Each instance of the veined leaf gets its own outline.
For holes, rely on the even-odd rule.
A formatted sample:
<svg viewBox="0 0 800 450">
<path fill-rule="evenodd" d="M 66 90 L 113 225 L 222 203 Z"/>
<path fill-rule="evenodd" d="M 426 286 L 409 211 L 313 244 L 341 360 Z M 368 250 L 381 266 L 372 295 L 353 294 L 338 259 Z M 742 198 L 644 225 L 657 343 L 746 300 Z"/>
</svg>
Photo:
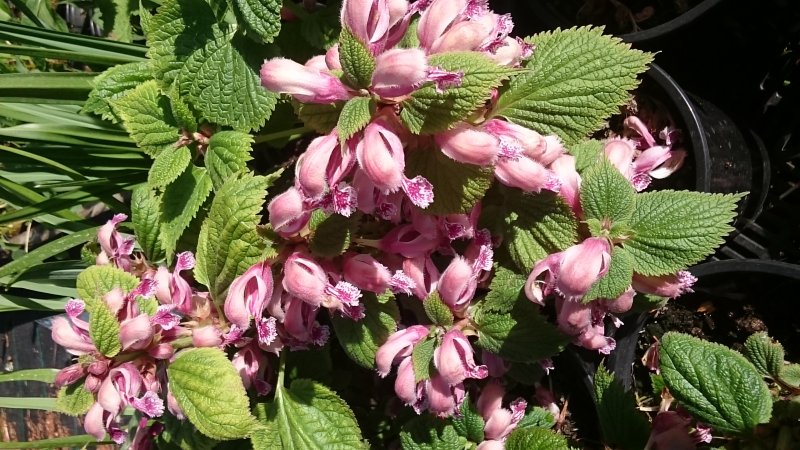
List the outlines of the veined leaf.
<svg viewBox="0 0 800 450">
<path fill-rule="evenodd" d="M 234 0 L 233 5 L 237 16 L 247 29 L 253 32 L 262 40 L 266 43 L 272 42 L 279 32 L 281 27 L 281 22 L 280 13 L 282 2 L 279 0 Z"/>
<path fill-rule="evenodd" d="M 594 399 L 604 439 L 605 444 L 621 450 L 639 450 L 645 448 L 650 434 L 650 428 L 647 416 L 642 412 L 638 410 L 635 398 L 632 391 L 625 391 L 621 383 L 610 374 L 602 364 L 598 367 L 594 380 Z"/>
<path fill-rule="evenodd" d="M 162 244 L 169 260 L 170 260 L 176 249 L 177 242 L 205 202 L 212 190 L 212 182 L 205 168 L 199 168 L 190 164 L 178 178 L 166 188 L 161 200 L 162 236 Z"/>
<path fill-rule="evenodd" d="M 104 119 L 117 121 L 109 104 L 141 84 L 153 78 L 150 62 L 134 62 L 113 67 L 105 71 L 94 79 L 94 88 L 90 93 L 83 107 L 84 111 L 101 115 Z"/>
<path fill-rule="evenodd" d="M 138 278 L 111 265 L 96 265 L 88 268 L 79 274 L 77 278 L 76 287 L 79 297 L 88 303 L 94 300 L 102 301 L 102 297 L 114 289 L 119 288 L 126 294 L 135 288 L 140 282 Z"/>
<path fill-rule="evenodd" d="M 95 402 L 94 395 L 86 389 L 83 380 L 68 386 L 63 386 L 58 392 L 56 400 L 56 404 L 58 411 L 71 416 L 77 416 L 85 414 Z"/>
<path fill-rule="evenodd" d="M 160 198 L 153 193 L 148 186 L 142 185 L 133 191 L 131 201 L 132 221 L 137 243 L 141 246 L 146 258 L 150 261 L 158 261 L 163 255 L 163 250 L 160 238 L 160 231 L 161 227 L 160 216 Z"/>
<path fill-rule="evenodd" d="M 253 158 L 250 156 L 251 146 L 253 140 L 251 134 L 234 131 L 221 131 L 216 133 L 210 138 L 205 157 L 205 165 L 212 180 L 215 190 L 219 190 L 225 182 L 236 174 L 245 170 L 247 161 Z"/>
<path fill-rule="evenodd" d="M 176 143 L 181 135 L 177 122 L 172 114 L 169 98 L 161 93 L 155 80 L 151 80 L 141 84 L 115 100 L 111 102 L 112 107 L 131 137 L 142 150 L 149 155 L 155 157 L 164 149 L 170 147 Z"/>
<path fill-rule="evenodd" d="M 361 89 L 369 87 L 372 80 L 372 76 L 376 66 L 376 61 L 364 43 L 354 36 L 347 28 L 343 28 L 339 40 L 339 58 L 344 74 L 344 78 L 350 86 L 357 89 Z"/>
<path fill-rule="evenodd" d="M 357 321 L 338 315 L 332 315 L 331 319 L 337 339 L 349 357 L 360 366 L 370 369 L 375 369 L 375 355 L 379 347 L 385 343 L 389 336 L 396 331 L 399 318 L 399 310 L 396 303 L 392 301 L 381 303 L 373 293 L 365 292 L 361 300 L 365 307 L 365 317 Z"/>
</svg>

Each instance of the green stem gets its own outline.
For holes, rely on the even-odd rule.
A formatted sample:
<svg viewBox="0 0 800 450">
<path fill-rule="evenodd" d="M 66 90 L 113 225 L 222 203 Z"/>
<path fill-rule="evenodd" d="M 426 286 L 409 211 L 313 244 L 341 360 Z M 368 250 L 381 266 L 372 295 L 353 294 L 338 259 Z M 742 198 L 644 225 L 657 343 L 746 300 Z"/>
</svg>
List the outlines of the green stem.
<svg viewBox="0 0 800 450">
<path fill-rule="evenodd" d="M 300 136 L 303 134 L 313 131 L 311 128 L 304 126 L 295 128 L 267 134 L 259 135 L 254 136 L 254 142 L 259 143 L 271 141 L 286 138 L 292 139 Z"/>
<path fill-rule="evenodd" d="M 285 368 L 287 349 L 283 349 L 280 353 L 278 369 L 278 377 L 276 385 L 276 396 L 280 395 L 281 390 L 284 388 L 284 384 Z"/>
</svg>

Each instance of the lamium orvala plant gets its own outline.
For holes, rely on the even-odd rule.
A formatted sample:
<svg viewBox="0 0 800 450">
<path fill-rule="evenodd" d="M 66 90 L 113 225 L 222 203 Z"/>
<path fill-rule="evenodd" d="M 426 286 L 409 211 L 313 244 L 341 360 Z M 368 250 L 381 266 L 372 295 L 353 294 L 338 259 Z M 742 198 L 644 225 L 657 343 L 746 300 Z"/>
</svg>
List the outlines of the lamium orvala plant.
<svg viewBox="0 0 800 450">
<path fill-rule="evenodd" d="M 692 289 L 695 278 L 685 269 L 711 255 L 730 231 L 739 195 L 648 189 L 652 179 L 668 177 L 693 155 L 682 145 L 679 126 L 656 129 L 647 117 L 633 114 L 631 93 L 653 57 L 591 27 L 559 29 L 524 38 L 512 37 L 513 18 L 493 12 L 485 0 L 349 0 L 313 5 L 267 0 L 164 0 L 155 12 L 139 11 L 149 50 L 145 61 L 113 66 L 96 78 L 84 111 L 121 125 L 152 162 L 147 183 L 133 190 L 130 217 L 119 213 L 100 228 L 89 266 L 77 278 L 77 293 L 53 325 L 53 339 L 76 357 L 57 377 L 59 409 L 82 417 L 88 435 L 139 449 L 281 448 L 562 449 L 581 444 L 562 432 L 567 393 L 553 390 L 562 369 L 550 359 L 571 346 L 610 356 L 615 349 L 613 330 L 628 310 L 650 311 Z M 602 367 L 595 377 L 595 398 L 605 443 L 610 448 L 684 449 L 717 437 L 746 439 L 771 419 L 773 397 L 761 376 L 771 377 L 774 394 L 797 392 L 797 370 L 783 377 L 783 356 L 770 353 L 772 343 L 763 335 L 750 352 L 773 355 L 751 362 L 731 350 L 671 333 L 650 353 L 655 382 L 665 399 L 653 424 L 616 380 Z M 252 145 L 268 142 L 293 155 L 267 170 L 252 160 Z M 621 129 L 610 129 L 607 120 L 627 106 Z"/>
</svg>

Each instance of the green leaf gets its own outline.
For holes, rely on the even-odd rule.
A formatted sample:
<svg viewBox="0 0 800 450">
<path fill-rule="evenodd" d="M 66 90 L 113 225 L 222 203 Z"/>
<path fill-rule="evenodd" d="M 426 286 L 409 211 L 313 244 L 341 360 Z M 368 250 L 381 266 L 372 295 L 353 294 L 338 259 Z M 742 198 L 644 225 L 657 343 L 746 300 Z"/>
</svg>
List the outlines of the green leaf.
<svg viewBox="0 0 800 450">
<path fill-rule="evenodd" d="M 454 426 L 444 420 L 436 418 L 427 414 L 416 418 L 407 423 L 403 426 L 403 430 L 400 434 L 400 440 L 403 450 L 464 450 L 468 440 L 458 434 Z"/>
<path fill-rule="evenodd" d="M 44 369 L 35 369 L 17 370 L 12 372 L 0 373 L 0 383 L 4 382 L 25 381 L 34 381 L 46 383 L 54 383 L 56 374 L 60 371 L 57 369 L 52 369 L 46 368 Z"/>
<path fill-rule="evenodd" d="M 161 94 L 156 81 L 152 80 L 143 83 L 112 101 L 111 104 L 116 114 L 122 121 L 123 126 L 137 145 L 148 155 L 155 157 L 164 149 L 170 147 L 176 143 L 180 136 L 178 125 L 172 114 L 169 98 Z"/>
<path fill-rule="evenodd" d="M 427 179 L 433 186 L 434 196 L 434 201 L 423 211 L 429 214 L 442 215 L 460 213 L 468 213 L 477 202 L 481 200 L 493 182 L 493 173 L 491 168 L 483 168 L 475 165 L 459 163 L 449 158 L 437 149 L 420 149 L 406 152 L 406 174 L 410 178 L 420 175 Z"/>
<path fill-rule="evenodd" d="M 171 111 L 179 126 L 183 131 L 193 133 L 197 131 L 197 120 L 191 108 L 188 104 L 179 94 L 177 87 L 173 85 L 165 94 L 170 100 Z"/>
<path fill-rule="evenodd" d="M 138 278 L 122 270 L 110 265 L 95 265 L 88 268 L 78 275 L 76 283 L 76 289 L 80 298 L 87 302 L 94 300 L 101 300 L 103 296 L 116 288 L 120 288 L 126 294 L 135 288 L 140 282 Z"/>
<path fill-rule="evenodd" d="M 179 148 L 170 148 L 160 152 L 155 158 L 148 175 L 148 183 L 151 188 L 163 188 L 177 179 L 185 170 L 189 165 L 191 161 L 191 152 L 188 147 L 183 146 Z"/>
<path fill-rule="evenodd" d="M 162 80 L 166 86 L 173 83 L 187 59 L 193 54 L 201 49 L 210 41 L 224 34 L 220 29 L 213 11 L 207 2 L 199 2 L 192 0 L 165 0 L 149 23 L 148 41 L 149 49 L 147 53 L 148 57 L 153 60 L 153 65 L 158 79 Z"/>
<path fill-rule="evenodd" d="M 234 11 L 239 19 L 239 23 L 244 25 L 248 30 L 256 34 L 263 42 L 268 43 L 272 42 L 279 32 L 281 27 L 281 22 L 280 13 L 282 2 L 279 0 L 235 0 L 233 3 Z"/>
<path fill-rule="evenodd" d="M 137 296 L 135 300 L 140 311 L 145 314 L 152 317 L 156 315 L 160 305 L 157 299 L 151 297 L 147 298 L 141 296 Z"/>
<path fill-rule="evenodd" d="M 0 267 L 0 283 L 8 287 L 21 275 L 32 268 L 40 264 L 49 258 L 60 254 L 95 238 L 100 227 L 93 227 L 68 235 L 64 236 L 47 243 L 24 255 Z M 9 276 L 11 279 L 4 279 Z"/>
<path fill-rule="evenodd" d="M 543 428 L 516 428 L 509 436 L 505 444 L 505 450 L 569 450 L 565 437 Z"/>
<path fill-rule="evenodd" d="M 535 406 L 529 411 L 525 415 L 517 425 L 517 428 L 530 428 L 534 427 L 551 429 L 556 424 L 556 420 L 550 412 L 539 406 Z"/>
<path fill-rule="evenodd" d="M 336 2 L 325 5 L 317 3 L 316 10 L 300 20 L 301 32 L 304 39 L 313 47 L 319 49 L 328 49 L 337 42 L 341 31 L 339 10 L 340 2 Z"/>
<path fill-rule="evenodd" d="M 266 450 L 279 448 L 298 450 L 335 449 L 364 449 L 361 432 L 354 416 L 348 405 L 330 389 L 311 380 L 301 379 L 294 381 L 289 389 L 277 385 L 274 401 L 266 406 L 265 428 L 253 435 L 254 450 Z"/>
<path fill-rule="evenodd" d="M 774 379 L 780 376 L 784 367 L 784 349 L 780 343 L 771 339 L 766 332 L 760 332 L 752 335 L 747 339 L 744 345 L 743 353 L 762 375 L 770 377 Z"/>
<path fill-rule="evenodd" d="M 321 134 L 327 134 L 333 130 L 337 125 L 340 114 L 345 103 L 341 102 L 326 104 L 302 103 L 294 102 L 294 107 L 299 118 L 303 121 L 304 125 L 311 128 L 315 131 Z"/>
<path fill-rule="evenodd" d="M 359 365 L 368 369 L 374 369 L 376 364 L 375 357 L 378 348 L 386 342 L 389 336 L 397 330 L 397 322 L 401 317 L 396 303 L 392 301 L 381 303 L 373 292 L 364 292 L 361 301 L 365 307 L 365 317 L 357 322 L 341 315 L 332 315 L 331 319 L 337 339 L 347 355 Z"/>
<path fill-rule="evenodd" d="M 0 102 L 28 103 L 41 104 L 71 104 L 80 105 L 84 103 L 92 88 L 92 80 L 95 74 L 82 72 L 26 72 L 24 73 L 6 73 L 0 74 Z"/>
<path fill-rule="evenodd" d="M 505 240 L 508 244 L 508 251 L 513 261 L 522 272 L 529 272 L 536 262 L 555 252 L 561 251 L 573 245 L 577 238 L 577 220 L 569 207 L 557 194 L 547 191 L 543 191 L 539 194 L 532 195 L 523 193 L 516 190 L 507 190 L 506 203 L 505 232 Z"/>
<path fill-rule="evenodd" d="M 448 327 L 452 325 L 454 320 L 452 312 L 448 306 L 443 302 L 438 291 L 433 291 L 423 302 L 423 307 L 428 317 L 434 325 Z"/>
<path fill-rule="evenodd" d="M 167 256 L 170 260 L 176 249 L 177 242 L 197 214 L 212 190 L 212 182 L 205 168 L 199 168 L 190 164 L 182 174 L 165 189 L 161 202 L 162 242 Z"/>
<path fill-rule="evenodd" d="M 544 369 L 539 362 L 529 363 L 520 363 L 516 362 L 511 364 L 507 374 L 510 379 L 526 386 L 533 386 L 540 382 L 546 374 Z"/>
<path fill-rule="evenodd" d="M 116 117 L 113 112 L 111 106 L 112 102 L 127 94 L 131 90 L 153 78 L 153 75 L 149 60 L 115 66 L 105 71 L 93 80 L 94 87 L 86 101 L 83 107 L 83 111 L 97 114 L 108 120 L 116 121 Z"/>
<path fill-rule="evenodd" d="M 715 248 L 724 242 L 723 237 L 733 230 L 730 224 L 735 215 L 736 202 L 742 198 L 742 194 L 715 194 L 681 191 L 658 191 L 637 194 L 633 214 L 629 222 L 630 227 L 634 230 L 634 237 L 624 243 L 625 249 L 631 253 L 635 260 L 634 271 L 647 276 L 656 276 L 674 273 L 702 260 L 713 252 Z"/>
<path fill-rule="evenodd" d="M 94 436 L 86 434 L 87 435 L 79 435 L 49 439 L 36 440 L 24 442 L 0 442 L 0 449 L 13 449 L 17 450 L 24 449 L 34 449 L 41 450 L 45 449 L 70 448 L 86 448 L 93 445 L 114 445 L 114 441 L 98 441 Z"/>
<path fill-rule="evenodd" d="M 796 388 L 800 386 L 800 364 L 790 364 L 783 367 L 780 373 L 780 379 L 785 383 Z"/>
<path fill-rule="evenodd" d="M 484 432 L 485 422 L 475 406 L 470 400 L 469 395 L 461 402 L 460 412 L 460 416 L 453 416 L 453 426 L 459 435 L 464 437 L 469 441 L 476 443 L 482 443 L 485 437 Z"/>
<path fill-rule="evenodd" d="M 481 303 L 481 309 L 485 311 L 507 312 L 513 309 L 515 305 L 521 302 L 529 301 L 524 294 L 523 288 L 527 279 L 527 275 L 521 275 L 503 267 L 497 266 L 488 291 L 485 298 Z"/>
<path fill-rule="evenodd" d="M 198 432 L 192 424 L 182 420 L 179 420 L 170 414 L 166 414 L 160 418 L 164 425 L 164 430 L 156 437 L 157 447 L 160 450 L 212 450 L 220 443 Z"/>
<path fill-rule="evenodd" d="M 200 432 L 213 439 L 224 440 L 238 439 L 248 436 L 256 425 L 256 421 L 250 412 L 249 401 L 240 377 L 230 361 L 222 350 L 215 348 L 194 348 L 181 351 L 167 368 L 169 383 L 169 390 L 173 395 L 189 420 Z"/>
<path fill-rule="evenodd" d="M 343 28 L 339 40 L 339 58 L 344 74 L 344 80 L 352 87 L 358 89 L 368 88 L 371 84 L 372 76 L 376 66 L 376 61 L 364 43 L 360 42 L 347 28 Z"/>
<path fill-rule="evenodd" d="M 251 134 L 234 131 L 223 131 L 215 133 L 210 139 L 205 157 L 205 165 L 213 182 L 214 189 L 219 190 L 225 182 L 239 172 L 245 171 L 247 167 L 246 162 L 253 158 L 250 156 L 251 146 L 253 140 Z"/>
<path fill-rule="evenodd" d="M 669 332 L 663 336 L 659 354 L 661 374 L 673 397 L 697 420 L 708 424 L 719 432 L 747 433 L 759 424 L 768 422 L 771 416 L 772 399 L 768 389 L 757 369 L 740 354 L 719 344 L 709 342 L 681 333 Z"/>
<path fill-rule="evenodd" d="M 56 407 L 59 412 L 72 416 L 77 416 L 85 414 L 95 402 L 94 395 L 85 388 L 83 380 L 79 381 L 67 386 L 63 386 L 58 392 L 56 400 Z"/>
<path fill-rule="evenodd" d="M 180 73 L 180 90 L 208 121 L 244 130 L 261 128 L 277 105 L 277 95 L 263 88 L 260 81 L 259 70 L 262 61 L 255 62 L 253 56 L 244 51 L 243 44 L 230 42 L 227 37 L 220 37 L 208 43 L 203 49 L 192 54 L 187 60 Z"/>
<path fill-rule="evenodd" d="M 122 347 L 120 336 L 120 325 L 115 312 L 112 312 L 107 303 L 102 300 L 93 299 L 86 301 L 86 308 L 89 313 L 89 334 L 95 346 L 100 353 L 110 358 L 114 357 L 121 351 Z"/>
<path fill-rule="evenodd" d="M 132 222 L 137 242 L 149 261 L 158 261 L 163 255 L 163 251 L 160 236 L 160 198 L 155 195 L 147 185 L 143 185 L 133 190 L 131 200 Z"/>
<path fill-rule="evenodd" d="M 621 383 L 601 364 L 596 371 L 594 381 L 594 399 L 600 424 L 604 438 L 604 443 L 607 447 L 623 450 L 639 450 L 645 448 L 650 435 L 650 425 L 647 416 L 637 409 L 637 405 L 632 391 L 625 391 Z"/>
<path fill-rule="evenodd" d="M 277 172 L 269 177 L 255 176 L 249 173 L 238 179 L 232 179 L 225 183 L 215 196 L 208 215 L 202 226 L 198 243 L 196 273 L 198 266 L 205 279 L 198 276 L 198 280 L 208 286 L 213 298 L 221 300 L 228 287 L 235 277 L 245 272 L 249 267 L 263 259 L 267 248 L 266 239 L 259 234 L 257 227 L 260 222 L 263 204 L 267 189 L 281 172 Z"/>
<path fill-rule="evenodd" d="M 615 299 L 625 292 L 631 284 L 633 273 L 633 267 L 634 263 L 633 258 L 625 249 L 615 246 L 612 251 L 610 265 L 609 269 L 605 276 L 593 284 L 587 293 L 582 299 L 583 304 L 596 299 Z"/>
<path fill-rule="evenodd" d="M 571 339 L 561 332 L 553 325 L 548 322 L 546 317 L 541 315 L 538 308 L 531 301 L 517 303 L 510 311 L 501 313 L 480 308 L 474 313 L 472 320 L 478 332 L 478 338 L 477 345 L 512 362 L 533 362 L 553 356 L 563 350 Z"/>
<path fill-rule="evenodd" d="M 0 408 L 20 409 L 57 411 L 56 398 L 29 397 L 0 397 Z"/>
<path fill-rule="evenodd" d="M 344 143 L 358 132 L 362 130 L 370 121 L 375 110 L 375 103 L 370 97 L 354 97 L 345 103 L 338 118 L 337 127 L 340 143 L 344 149 Z"/>
<path fill-rule="evenodd" d="M 518 70 L 499 66 L 487 56 L 477 52 L 449 52 L 429 56 L 429 66 L 440 68 L 445 71 L 462 73 L 463 77 L 460 86 L 447 88 L 443 93 L 438 93 L 434 85 L 429 84 L 414 92 L 410 98 L 402 103 L 401 118 L 411 132 L 415 134 L 431 134 L 444 131 L 451 128 L 458 122 L 464 120 L 490 99 L 494 88 L 499 87 L 502 82 Z"/>
<path fill-rule="evenodd" d="M 653 56 L 633 49 L 619 39 L 602 34 L 602 28 L 581 27 L 540 33 L 526 40 L 537 48 L 534 55 L 526 65 L 527 71 L 512 80 L 507 90 L 499 96 L 494 114 L 505 117 L 510 121 L 545 134 L 557 134 L 569 146 L 602 127 L 604 121 L 629 99 L 628 91 L 638 86 L 637 74 L 643 73 Z"/>
<path fill-rule="evenodd" d="M 581 174 L 588 169 L 594 167 L 602 158 L 605 159 L 603 151 L 604 145 L 601 141 L 591 139 L 589 140 L 582 141 L 570 146 L 568 150 L 571 155 L 575 156 L 575 162 L 576 170 Z"/>
<path fill-rule="evenodd" d="M 605 228 L 609 228 L 613 223 L 627 221 L 633 213 L 635 192 L 631 184 L 610 161 L 604 158 L 600 163 L 587 170 L 582 179 L 580 193 L 581 205 L 587 218 L 599 220 Z"/>
<path fill-rule="evenodd" d="M 433 362 L 434 351 L 438 340 L 434 337 L 429 337 L 414 346 L 412 352 L 412 365 L 415 375 L 415 381 L 418 382 L 424 380 L 430 379 Z"/>
<path fill-rule="evenodd" d="M 108 37 L 115 40 L 125 42 L 131 42 L 133 36 L 133 32 L 131 24 L 131 7 L 134 5 L 128 0 L 100 0 L 95 3 L 101 14 L 100 17 L 94 16 L 93 20 L 101 19 L 97 22 L 102 26 L 104 36 Z"/>
<path fill-rule="evenodd" d="M 330 214 L 316 225 L 314 233 L 309 242 L 309 247 L 313 254 L 325 258 L 332 258 L 343 254 L 350 246 L 352 235 L 357 226 L 356 217 L 350 218 L 337 214 Z"/>
</svg>

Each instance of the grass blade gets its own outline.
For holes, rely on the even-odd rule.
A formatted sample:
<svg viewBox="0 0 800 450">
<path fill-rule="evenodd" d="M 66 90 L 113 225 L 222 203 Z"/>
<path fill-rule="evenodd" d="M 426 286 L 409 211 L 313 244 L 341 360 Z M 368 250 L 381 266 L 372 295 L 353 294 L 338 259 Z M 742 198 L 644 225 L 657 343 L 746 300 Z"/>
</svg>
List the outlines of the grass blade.
<svg viewBox="0 0 800 450">
<path fill-rule="evenodd" d="M 39 72 L 35 73 L 18 73 L 0 74 L 0 101 L 24 103 L 54 103 L 83 104 L 92 88 L 92 79 L 97 75 L 93 73 L 79 73 Z"/>
<path fill-rule="evenodd" d="M 30 298 L 16 295 L 0 293 L 0 313 L 19 311 L 51 311 L 58 312 L 63 311 L 68 300 L 68 298 L 55 299 L 51 300 Z M 2 375 L 0 375 L 0 381 L 2 381 Z"/>
<path fill-rule="evenodd" d="M 57 411 L 56 403 L 54 398 L 26 397 L 0 397 L 0 408 L 23 409 L 29 409 L 53 411 Z"/>
<path fill-rule="evenodd" d="M 146 59 L 147 47 L 140 45 L 69 33 L 49 30 L 7 22 L 0 22 L 0 39 L 22 44 L 35 45 L 71 51 L 100 53 L 101 52 L 109 56 L 118 56 L 120 63 L 141 61 Z"/>
<path fill-rule="evenodd" d="M 27 442 L 0 442 L 0 449 L 52 449 L 65 447 L 78 448 L 90 447 L 109 444 L 110 445 L 115 445 L 114 441 L 97 441 L 92 435 L 77 435 L 75 436 L 64 437 L 49 439 L 39 440 Z"/>
<path fill-rule="evenodd" d="M 18 55 L 59 60 L 76 61 L 87 63 L 94 63 L 109 66 L 115 65 L 121 62 L 119 57 L 105 55 L 105 52 L 99 54 L 66 50 L 62 49 L 51 49 L 38 47 L 0 44 L 0 54 Z"/>
<path fill-rule="evenodd" d="M 0 268 L 0 283 L 7 285 L 13 284 L 13 281 L 29 269 L 42 263 L 47 259 L 57 255 L 89 241 L 95 238 L 100 227 L 94 227 L 88 229 L 64 236 L 41 246 L 21 257 L 7 264 Z M 2 278 L 14 276 L 10 281 L 2 282 Z"/>
<path fill-rule="evenodd" d="M 0 374 L 0 382 L 27 381 L 34 381 L 48 383 L 54 383 L 56 374 L 60 371 L 57 369 L 46 368 L 42 369 L 34 369 L 22 370 Z"/>
</svg>

